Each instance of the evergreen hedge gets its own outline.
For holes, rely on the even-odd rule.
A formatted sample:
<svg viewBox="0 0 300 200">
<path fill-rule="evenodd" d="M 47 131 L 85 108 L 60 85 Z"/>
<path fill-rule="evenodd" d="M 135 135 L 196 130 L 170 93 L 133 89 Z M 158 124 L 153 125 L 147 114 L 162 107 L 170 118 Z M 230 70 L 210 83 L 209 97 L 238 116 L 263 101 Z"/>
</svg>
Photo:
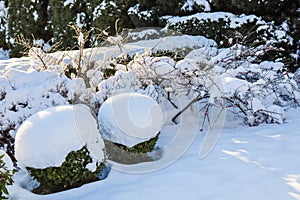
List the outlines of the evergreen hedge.
<svg viewBox="0 0 300 200">
<path fill-rule="evenodd" d="M 5 4 L 8 8 L 9 17 L 7 21 L 0 19 L 0 26 L 8 22 L 8 30 L 0 29 L 0 45 L 4 48 L 9 48 L 11 57 L 21 56 L 23 48 L 14 43 L 18 35 L 23 35 L 26 40 L 32 40 L 32 33 L 36 39 L 42 39 L 47 42 L 54 43 L 61 42 L 61 49 L 75 48 L 77 40 L 73 37 L 75 33 L 69 25 L 81 24 L 83 30 L 88 30 L 93 29 L 85 46 L 90 47 L 101 42 L 97 36 L 102 30 L 106 30 L 109 35 L 114 35 L 116 31 L 122 30 L 115 30 L 115 22 L 119 19 L 118 28 L 131 28 L 156 26 L 165 27 L 165 21 L 160 18 L 167 15 L 176 16 L 181 16 L 190 15 L 199 12 L 203 12 L 203 7 L 195 5 L 191 10 L 183 10 L 182 7 L 187 0 L 176 0 L 172 1 L 164 0 L 103 0 L 99 1 L 95 0 L 75 0 L 71 2 L 56 0 L 40 0 L 32 1 L 10 0 L 4 0 Z M 300 24 L 299 20 L 300 16 L 300 2 L 292 0 L 244 0 L 240 1 L 236 0 L 210 0 L 211 12 L 223 11 L 238 14 L 254 14 L 257 16 L 262 16 L 265 21 L 274 21 L 274 26 L 278 26 L 284 22 L 289 26 L 288 34 L 294 38 L 294 45 L 284 46 L 289 48 L 287 54 L 295 53 L 300 44 Z M 226 26 L 226 22 L 219 21 L 218 23 L 207 21 L 197 21 L 192 21 L 180 26 L 177 30 L 189 33 L 203 35 L 221 42 L 225 39 L 225 35 L 219 33 L 226 32 L 232 34 L 233 31 Z M 194 27 L 195 22 L 200 25 Z M 214 35 L 210 32 L 214 31 Z"/>
</svg>

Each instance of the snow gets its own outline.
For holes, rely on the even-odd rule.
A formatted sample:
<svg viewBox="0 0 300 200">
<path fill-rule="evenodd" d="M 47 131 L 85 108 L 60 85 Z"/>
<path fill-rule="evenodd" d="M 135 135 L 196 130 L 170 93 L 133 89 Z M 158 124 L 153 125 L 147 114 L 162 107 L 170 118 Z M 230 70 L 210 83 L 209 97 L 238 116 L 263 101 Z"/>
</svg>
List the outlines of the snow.
<svg viewBox="0 0 300 200">
<path fill-rule="evenodd" d="M 198 159 L 199 148 L 204 139 L 205 134 L 197 131 L 194 141 L 179 159 L 174 160 L 173 164 L 150 173 L 132 174 L 112 169 L 108 177 L 104 180 L 88 184 L 76 189 L 48 195 L 35 195 L 20 187 L 17 184 L 10 188 L 11 196 L 16 199 L 41 200 L 46 200 L 55 199 L 59 200 L 78 199 L 91 200 L 98 199 L 100 195 L 103 198 L 112 200 L 123 199 L 131 199 L 136 200 L 142 197 L 146 200 L 155 199 L 161 200 L 170 198 L 196 200 L 202 199 L 223 200 L 227 199 L 234 200 L 270 199 L 285 200 L 299 200 L 300 192 L 299 188 L 300 178 L 299 166 L 300 162 L 299 153 L 300 149 L 299 144 L 300 136 L 298 132 L 300 109 L 292 110 L 288 113 L 288 123 L 284 124 L 262 125 L 258 127 L 237 127 L 229 129 L 224 129 L 218 142 L 211 153 L 203 159 Z M 176 134 L 178 127 L 167 126 L 162 131 L 165 140 L 170 141 Z"/>
<path fill-rule="evenodd" d="M 104 159 L 104 155 L 103 151 L 104 145 L 103 141 L 98 130 L 96 121 L 91 114 L 88 107 L 83 105 L 77 104 L 79 105 L 68 105 L 53 107 L 38 112 L 30 117 L 21 125 L 16 134 L 15 155 L 18 161 L 18 165 L 25 170 L 26 167 L 31 167 L 39 169 L 50 167 L 59 167 L 64 162 L 67 155 L 72 151 L 77 151 L 86 145 L 94 161 L 101 161 Z"/>
<path fill-rule="evenodd" d="M 7 50 L 3 50 L 1 47 L 0 49 L 0 60 L 4 60 L 9 58 L 9 51 Z"/>
<path fill-rule="evenodd" d="M 247 81 L 235 78 L 230 77 L 226 77 L 222 79 L 222 83 L 224 86 L 224 92 L 227 93 L 238 92 L 245 93 L 245 91 L 249 89 L 250 84 Z"/>
<path fill-rule="evenodd" d="M 137 79 L 136 75 L 132 72 L 128 72 L 121 70 L 120 70 L 116 72 L 115 76 L 109 78 L 100 82 L 98 86 L 99 91 L 95 94 L 94 99 L 101 104 L 108 98 L 115 94 L 118 94 L 120 90 L 126 91 L 129 92 L 133 92 L 137 91 L 141 84 Z"/>
<path fill-rule="evenodd" d="M 208 12 L 209 11 L 211 10 L 210 5 L 208 2 L 209 1 L 203 0 L 187 0 L 183 6 L 182 7 L 183 10 L 186 10 L 190 11 L 194 8 L 193 7 L 195 4 L 199 6 L 200 5 L 204 7 L 204 11 Z"/>
<path fill-rule="evenodd" d="M 41 85 L 42 85 L 46 82 L 45 81 L 55 78 L 57 75 L 48 71 L 38 72 L 34 70 L 30 71 L 25 71 L 11 68 L 6 72 L 2 75 L 7 78 L 13 86 L 14 89 L 27 88 L 34 86 Z"/>
<path fill-rule="evenodd" d="M 147 39 L 147 36 L 155 35 L 159 35 L 159 31 L 154 29 L 145 29 L 147 30 L 143 30 L 138 32 L 130 32 L 128 33 L 128 37 L 129 37 L 133 40 L 134 40 L 145 39 L 143 38 Z"/>
<path fill-rule="evenodd" d="M 34 20 L 37 21 L 39 17 L 37 12 L 36 9 L 33 13 Z"/>
<path fill-rule="evenodd" d="M 84 45 L 85 41 L 84 40 L 84 36 L 82 32 L 80 32 L 77 40 L 79 41 L 77 42 L 79 47 L 82 47 Z"/>
<path fill-rule="evenodd" d="M 80 28 L 83 28 L 84 24 L 83 25 L 82 20 L 83 22 L 86 17 L 86 14 L 83 12 L 79 13 L 77 13 L 76 22 L 76 26 Z"/>
<path fill-rule="evenodd" d="M 279 123 L 283 123 L 286 118 L 286 114 L 283 108 L 277 105 L 272 105 L 267 108 L 267 109 L 270 113 L 271 117 L 272 116 L 276 119 L 277 119 L 278 124 Z"/>
<path fill-rule="evenodd" d="M 105 10 L 105 8 L 107 5 L 105 1 L 103 1 L 97 6 L 96 6 L 93 12 L 93 17 L 95 18 L 101 15 L 102 14 L 102 10 Z"/>
<path fill-rule="evenodd" d="M 122 93 L 111 97 L 104 102 L 99 109 L 98 118 L 99 129 L 104 139 L 108 140 L 115 143 L 122 144 L 126 146 L 131 147 L 139 143 L 144 142 L 154 137 L 158 134 L 162 127 L 164 122 L 164 118 L 163 113 L 159 105 L 152 99 L 148 96 L 136 93 Z"/>
<path fill-rule="evenodd" d="M 284 64 L 279 62 L 274 62 L 264 61 L 262 62 L 261 62 L 259 66 L 261 70 L 262 69 L 275 70 L 281 70 L 284 66 Z"/>
<path fill-rule="evenodd" d="M 236 78 L 225 76 L 226 77 L 218 76 L 220 77 L 215 77 L 211 84 L 211 94 L 210 98 L 213 103 L 215 98 L 219 98 L 225 95 L 243 94 L 245 94 L 247 90 L 249 90 L 251 83 L 247 82 L 247 81 Z"/>
<path fill-rule="evenodd" d="M 64 6 L 66 6 L 74 4 L 74 0 L 65 0 L 64 2 Z"/>
<path fill-rule="evenodd" d="M 1 19 L 5 18 L 3 19 L 7 18 L 8 11 L 5 5 L 5 2 L 4 1 L 0 1 L 0 19 Z"/>
<path fill-rule="evenodd" d="M 118 36 L 110 36 L 106 38 L 108 39 L 105 39 L 113 45 L 120 45 L 124 42 L 121 42 L 125 39 L 120 35 L 116 35 Z"/>
<path fill-rule="evenodd" d="M 193 49 L 198 47 L 202 47 L 208 50 L 217 48 L 217 44 L 213 39 L 208 39 L 203 36 L 193 36 L 189 35 L 173 36 L 167 36 L 162 38 L 143 40 L 135 42 L 131 42 L 123 44 L 121 43 L 124 38 L 120 35 L 118 36 L 113 36 L 109 37 L 109 41 L 114 44 L 121 45 L 123 52 L 120 52 L 120 48 L 115 46 L 105 47 L 101 47 L 93 49 L 84 49 L 84 54 L 89 55 L 90 62 L 102 62 L 103 57 L 107 60 L 120 56 L 121 53 L 125 53 L 132 56 L 138 53 L 151 52 L 170 50 L 171 51 L 175 51 L 179 49 Z M 51 53 L 50 55 L 58 60 L 60 60 L 65 64 L 71 64 L 69 57 L 77 57 L 79 53 L 78 51 L 68 51 L 68 57 L 61 57 L 64 55 L 60 52 Z M 151 28 L 150 31 L 144 31 L 150 33 Z M 137 35 L 143 35 L 142 34 L 135 34 Z M 64 63 L 65 59 L 66 63 Z M 162 32 L 163 30 L 159 31 Z"/>
<path fill-rule="evenodd" d="M 169 78 L 170 74 L 174 71 L 175 63 L 171 58 L 167 57 L 159 57 L 151 59 L 149 66 L 153 67 L 155 75 L 159 77 L 159 76 L 163 76 L 164 77 Z"/>
<path fill-rule="evenodd" d="M 257 20 L 256 24 L 263 24 L 264 22 L 258 17 L 254 15 L 235 15 L 231 13 L 225 12 L 215 12 L 211 13 L 196 13 L 196 14 L 184 17 L 170 16 L 166 16 L 162 18 L 168 19 L 167 20 L 167 24 L 170 25 L 178 23 L 183 23 L 187 21 L 195 18 L 199 20 L 203 20 L 218 21 L 221 19 L 230 22 L 229 25 L 230 28 L 236 28 L 241 26 L 245 23 L 253 22 L 253 21 Z"/>
<path fill-rule="evenodd" d="M 150 19 L 153 13 L 151 13 L 153 12 L 148 10 L 142 11 L 140 9 L 140 4 L 136 4 L 135 6 L 129 8 L 128 11 L 128 15 L 134 15 L 134 14 L 138 16 L 139 18 L 144 19 Z"/>
<path fill-rule="evenodd" d="M 153 99 L 148 96 L 136 93 L 150 94 L 158 89 L 152 81 L 144 90 L 138 73 L 131 69 L 139 66 L 134 61 L 127 66 L 129 71 L 125 71 L 124 65 L 118 65 L 116 74 L 104 80 L 103 73 L 95 70 L 88 73 L 95 85 L 93 94 L 85 85 L 82 78 L 68 79 L 62 74 L 63 68 L 57 64 L 42 72 L 35 71 L 31 58 L 12 59 L 0 61 L 0 120 L 1 130 L 6 128 L 10 122 L 16 123 L 16 128 L 26 119 L 16 135 L 16 154 L 20 170 L 14 177 L 15 183 L 9 189 L 11 199 L 41 200 L 96 199 L 102 198 L 111 200 L 118 199 L 179 199 L 246 200 L 259 199 L 300 200 L 300 161 L 299 108 L 293 109 L 285 102 L 274 104 L 275 96 L 286 95 L 292 90 L 299 101 L 298 88 L 290 86 L 299 83 L 300 78 L 291 79 L 292 73 L 278 78 L 278 72 L 284 68 L 283 63 L 266 61 L 258 64 L 248 63 L 235 68 L 222 67 L 223 58 L 234 56 L 232 48 L 218 49 L 215 41 L 199 36 L 181 35 L 123 44 L 124 51 L 130 55 L 140 54 L 140 58 L 144 58 L 144 67 L 153 67 L 160 76 L 166 76 L 169 71 L 182 72 L 186 75 L 194 71 L 197 76 L 201 69 L 199 64 L 204 63 L 214 66 L 210 69 L 216 75 L 214 80 L 215 91 L 210 91 L 211 103 L 216 103 L 221 94 L 230 97 L 236 92 L 251 104 L 252 111 L 264 110 L 275 119 L 275 124 L 261 124 L 255 127 L 242 125 L 235 114 L 227 112 L 225 124 L 218 134 L 214 132 L 206 132 L 206 127 L 200 127 L 203 118 L 196 105 L 186 110 L 175 125 L 170 119 L 189 102 L 193 94 L 182 99 L 175 97 L 174 104 L 181 104 L 177 110 L 162 98 Z M 101 140 L 100 131 L 103 138 L 131 146 L 151 138 L 160 132 L 156 150 L 150 154 L 159 160 L 131 165 L 124 165 L 107 160 L 112 169 L 106 179 L 84 185 L 78 188 L 48 195 L 36 195 L 31 192 L 33 181 L 24 170 L 24 166 L 44 167 L 49 166 L 57 166 L 63 162 L 67 153 L 71 150 L 78 150 L 86 143 L 95 160 L 103 158 L 103 142 L 95 144 L 95 138 Z M 184 60 L 177 62 L 165 57 L 153 58 L 142 54 L 150 50 L 172 50 L 193 49 Z M 114 47 L 100 47 L 90 59 L 106 69 L 107 65 L 103 65 L 103 58 L 120 55 Z M 75 98 L 88 104 L 90 101 L 100 106 L 98 124 L 100 132 L 97 127 L 97 122 L 91 115 L 88 107 L 82 105 L 55 107 L 52 106 L 70 103 Z M 264 85 L 275 78 L 279 82 L 276 95 L 269 92 L 271 88 L 264 88 Z M 259 80 L 252 82 L 237 76 L 241 73 L 246 77 L 248 71 L 259 74 Z M 175 94 L 180 90 L 169 83 L 179 81 L 181 79 L 167 80 L 168 91 Z M 95 171 L 95 162 L 87 166 L 88 170 Z M 61 52 L 50 54 L 60 60 Z M 69 57 L 76 57 L 77 52 L 72 50 Z M 194 84 L 186 88 L 192 93 Z M 249 89 L 254 96 L 246 96 Z M 1 93 L 6 93 L 2 100 Z M 12 129 L 10 135 L 15 136 Z M 24 108 L 24 102 L 29 103 Z M 95 134 L 86 135 L 87 132 Z M 137 56 L 135 61 L 140 61 Z M 149 127 L 150 131 L 144 131 Z"/>
</svg>

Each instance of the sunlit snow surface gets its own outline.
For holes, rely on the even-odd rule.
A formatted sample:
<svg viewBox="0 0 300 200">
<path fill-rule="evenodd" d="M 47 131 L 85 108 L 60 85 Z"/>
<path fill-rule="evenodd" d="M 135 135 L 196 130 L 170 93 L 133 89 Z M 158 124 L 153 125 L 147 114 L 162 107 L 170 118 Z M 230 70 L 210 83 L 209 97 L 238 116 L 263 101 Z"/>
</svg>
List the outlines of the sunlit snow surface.
<svg viewBox="0 0 300 200">
<path fill-rule="evenodd" d="M 300 199 L 300 158 L 299 109 L 290 109 L 286 114 L 286 122 L 281 124 L 260 125 L 256 127 L 246 127 L 239 125 L 232 119 L 228 119 L 217 143 L 211 152 L 201 160 L 198 156 L 206 135 L 205 131 L 199 132 L 200 128 L 193 122 L 194 113 L 188 112 L 184 114 L 180 124 L 174 126 L 169 119 L 161 131 L 157 146 L 167 151 L 169 146 L 180 133 L 195 134 L 195 138 L 189 137 L 180 137 L 181 140 L 177 143 L 179 149 L 182 144 L 190 144 L 182 152 L 182 156 L 155 170 L 150 173 L 141 173 L 136 174 L 121 171 L 113 166 L 107 178 L 101 181 L 95 182 L 70 190 L 48 195 L 37 195 L 24 188 L 30 188 L 30 181 L 22 170 L 14 176 L 15 183 L 9 189 L 11 199 L 40 200 L 59 200 L 80 199 L 85 200 L 106 199 L 110 200 L 129 199 L 133 200 L 143 199 L 156 200 L 175 199 L 204 200 L 247 200 L 260 199 L 269 200 L 274 199 L 279 200 Z M 22 82 L 30 76 L 34 76 L 35 72 L 18 73 L 28 69 L 32 64 L 28 58 L 5 60 L 0 62 L 0 75 L 7 73 L 7 77 L 19 76 L 15 83 L 6 77 L 0 77 L 3 88 L 11 94 L 13 90 L 8 88 L 13 84 L 18 87 L 16 91 L 31 88 L 33 82 Z M 174 36 L 167 40 L 159 39 L 151 41 L 143 41 L 126 46 L 126 51 L 133 53 L 144 51 L 144 47 L 152 47 L 159 43 L 156 48 L 181 48 L 185 44 L 190 47 L 198 46 L 205 46 L 204 44 L 213 44 L 207 46 L 214 47 L 212 40 L 205 40 L 204 37 Z M 236 88 L 237 84 L 242 83 L 244 87 L 239 88 L 242 92 L 247 85 L 245 81 L 225 77 L 221 80 L 225 83 L 225 89 Z M 61 80 L 61 77 L 52 77 L 51 73 L 45 72 L 44 76 L 49 84 L 54 80 Z M 267 62 L 260 65 L 249 65 L 253 68 L 267 66 L 280 67 L 275 63 Z M 179 110 L 169 110 L 162 105 L 163 110 L 170 117 Z M 107 54 L 103 51 L 96 55 L 94 59 L 100 59 L 113 54 Z M 191 127 L 196 127 L 195 132 L 190 133 Z M 20 109 L 22 114 L 30 111 Z M 44 87 L 43 81 L 36 80 Z M 22 95 L 13 93 L 21 99 Z M 147 167 L 151 167 L 151 163 L 147 163 Z M 186 140 L 192 139 L 193 144 Z M 111 48 L 104 47 L 105 51 Z M 273 106 L 272 110 L 279 109 Z M 10 71 L 12 67 L 16 71 Z M 234 70 L 229 73 L 235 74 Z M 50 97 L 55 99 L 55 95 Z"/>
<path fill-rule="evenodd" d="M 54 194 L 42 196 L 35 195 L 20 187 L 19 184 L 21 176 L 16 176 L 16 184 L 9 188 L 14 199 L 34 199 L 39 200 L 66 199 L 80 199 L 84 200 L 88 199 L 92 200 L 102 198 L 111 200 L 126 199 L 132 199 L 137 200 L 141 198 L 149 200 L 154 199 L 162 200 L 171 198 L 174 199 L 182 199 L 197 200 L 201 199 L 224 200 L 230 200 L 275 199 L 280 200 L 299 199 L 300 195 L 300 171 L 299 167 L 300 163 L 300 147 L 299 143 L 300 139 L 299 130 L 300 116 L 300 110 L 289 110 L 287 124 L 275 125 L 262 125 L 258 127 L 241 127 L 228 129 L 224 129 L 220 139 L 211 153 L 201 161 L 198 157 L 199 148 L 204 138 L 204 133 L 198 132 L 194 142 L 181 158 L 168 167 L 150 173 L 138 174 L 134 174 L 122 172 L 112 169 L 107 179 L 97 182 L 91 183 L 75 189 Z M 175 135 L 179 127 L 175 126 L 167 126 L 162 131 L 163 137 L 159 140 L 159 145 L 166 145 Z"/>
</svg>

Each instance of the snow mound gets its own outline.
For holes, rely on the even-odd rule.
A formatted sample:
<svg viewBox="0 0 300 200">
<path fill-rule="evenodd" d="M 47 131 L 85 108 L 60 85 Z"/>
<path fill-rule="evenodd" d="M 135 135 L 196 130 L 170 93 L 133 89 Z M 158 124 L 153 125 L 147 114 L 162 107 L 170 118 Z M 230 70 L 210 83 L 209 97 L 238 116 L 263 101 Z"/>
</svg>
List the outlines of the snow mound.
<svg viewBox="0 0 300 200">
<path fill-rule="evenodd" d="M 94 162 L 101 161 L 104 159 L 103 147 L 104 149 L 104 143 L 98 130 L 96 121 L 93 116 L 92 116 L 88 107 L 82 104 L 78 104 L 76 105 L 66 105 L 48 108 L 37 113 L 28 118 L 20 127 L 17 132 L 15 140 L 15 155 L 19 165 L 22 168 L 31 167 L 41 169 L 49 167 L 59 167 L 64 162 L 67 155 L 72 151 L 77 151 L 86 145 Z"/>
<path fill-rule="evenodd" d="M 139 143 L 147 141 L 152 138 L 156 136 L 162 128 L 164 120 L 163 113 L 161 108 L 153 99 L 148 96 L 136 93 L 123 93 L 111 97 L 106 100 L 102 105 L 99 110 L 98 116 L 99 128 L 103 138 L 112 142 L 125 145 L 126 146 L 131 147 Z"/>
<path fill-rule="evenodd" d="M 9 81 L 13 83 L 14 88 L 18 89 L 27 87 L 31 87 L 44 84 L 46 80 L 49 80 L 54 78 L 58 75 L 49 71 L 44 71 L 40 72 L 32 70 L 33 71 L 25 71 L 17 69 L 11 68 L 5 74 L 4 72 L 4 77 L 6 77 Z"/>
</svg>

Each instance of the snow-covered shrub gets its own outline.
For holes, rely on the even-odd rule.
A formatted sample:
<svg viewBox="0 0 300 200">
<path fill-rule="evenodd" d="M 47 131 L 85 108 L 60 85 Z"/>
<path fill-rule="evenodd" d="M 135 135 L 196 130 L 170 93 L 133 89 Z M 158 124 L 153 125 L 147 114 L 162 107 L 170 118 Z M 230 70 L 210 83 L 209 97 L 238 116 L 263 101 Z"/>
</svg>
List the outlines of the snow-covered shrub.
<svg viewBox="0 0 300 200">
<path fill-rule="evenodd" d="M 171 22 L 172 18 L 171 18 L 167 20 L 167 26 L 169 29 L 173 29 L 177 31 L 185 34 L 196 35 L 201 35 L 212 39 L 216 41 L 220 44 L 221 41 L 226 41 L 226 34 L 228 34 L 228 31 L 224 28 L 228 26 L 226 20 L 222 19 L 222 18 L 217 21 L 211 21 L 210 19 L 204 20 L 200 20 L 196 18 L 191 18 L 185 21 L 173 22 L 174 21 Z M 225 33 L 221 33 L 223 29 Z M 204 13 L 207 14 L 209 13 Z"/>
<path fill-rule="evenodd" d="M 182 89 L 180 86 L 180 78 L 183 78 L 180 72 L 175 66 L 176 62 L 171 58 L 167 56 L 157 57 L 153 57 L 146 54 L 142 54 L 140 55 L 135 55 L 133 60 L 128 66 L 129 69 L 136 74 L 137 79 L 140 81 L 141 85 L 139 92 L 146 95 L 150 96 L 154 99 L 159 102 L 168 97 L 168 89 L 178 92 Z"/>
<path fill-rule="evenodd" d="M 245 60 L 237 60 L 236 64 L 233 58 L 244 54 L 248 51 L 246 46 L 238 45 L 236 51 L 232 47 L 215 51 L 208 51 L 202 48 L 191 51 L 184 59 L 177 62 L 167 57 L 151 57 L 144 55 L 137 55 L 128 67 L 135 72 L 138 79 L 142 81 L 143 86 L 148 83 L 144 89 L 138 91 L 149 95 L 160 101 L 168 99 L 176 109 L 176 98 L 182 95 L 188 95 L 191 99 L 187 105 L 191 106 L 197 102 L 201 102 L 204 115 L 208 113 L 205 109 L 218 105 L 238 116 L 244 123 L 252 126 L 264 123 L 282 123 L 285 119 L 284 110 L 290 107 L 299 105 L 299 89 L 295 78 L 293 78 L 293 74 L 287 72 L 283 63 L 267 61 L 255 65 L 255 53 L 247 56 L 243 55 Z M 216 84 L 211 80 L 215 77 L 219 77 L 217 79 L 224 88 L 224 90 L 212 91 L 212 87 Z M 183 113 L 186 108 L 174 116 L 174 123 L 179 115 Z M 161 95 L 157 98 L 158 91 Z M 208 120 L 209 116 L 203 116 Z"/>
<path fill-rule="evenodd" d="M 48 108 L 37 113 L 28 118 L 19 128 L 16 135 L 15 150 L 15 154 L 19 167 L 24 170 L 29 172 L 41 185 L 35 190 L 40 193 L 48 193 L 60 191 L 80 186 L 86 183 L 93 181 L 98 180 L 98 175 L 104 165 L 105 156 L 104 155 L 104 142 L 98 130 L 96 121 L 87 106 L 80 104 L 75 105 L 67 105 Z"/>
<path fill-rule="evenodd" d="M 150 27 L 161 26 L 160 17 L 167 15 L 180 16 L 184 16 L 195 13 L 202 12 L 206 12 L 210 11 L 210 6 L 207 0 L 184 0 L 164 1 L 158 0 L 150 1 L 138 0 L 136 5 L 133 6 L 128 9 L 128 14 L 130 18 L 136 27 Z"/>
<path fill-rule="evenodd" d="M 295 80 L 299 88 L 300 88 L 300 68 L 298 69 L 294 72 Z"/>
<path fill-rule="evenodd" d="M 0 129 L 1 133 L 0 140 L 0 147 L 4 149 L 11 157 L 14 161 L 14 139 L 16 131 L 23 121 L 35 113 L 46 108 L 80 101 L 83 102 L 89 102 L 89 89 L 87 89 L 82 79 L 78 78 L 72 80 L 57 72 L 60 68 L 52 66 L 47 70 L 39 72 L 35 70 L 21 70 L 12 68 L 7 70 L 0 78 L 1 87 L 0 88 L 0 114 L 1 118 L 0 123 Z"/>
<path fill-rule="evenodd" d="M 228 43 L 232 43 L 231 39 L 236 37 L 236 32 L 241 33 L 243 38 L 240 38 L 245 45 L 251 45 L 260 44 L 263 42 L 267 42 L 268 44 L 271 42 L 284 42 L 288 44 L 292 42 L 292 38 L 285 32 L 283 27 L 279 26 L 275 26 L 273 23 L 264 21 L 261 17 L 258 17 L 254 15 L 235 15 L 231 13 L 221 12 L 217 12 L 213 13 L 197 13 L 197 14 L 184 17 L 176 17 L 168 16 L 164 17 L 167 21 L 167 27 L 174 29 L 187 34 L 198 35 L 202 35 L 208 38 L 214 39 L 221 47 L 226 47 Z"/>
<path fill-rule="evenodd" d="M 233 46 L 237 44 L 241 44 L 245 46 L 249 49 L 260 46 L 261 50 L 260 54 L 257 55 L 258 61 L 270 60 L 275 61 L 281 61 L 290 65 L 292 61 L 290 54 L 294 44 L 293 38 L 288 33 L 288 29 L 284 23 L 276 26 L 273 22 L 266 22 L 260 17 L 253 15 L 235 15 L 231 13 L 221 12 L 216 12 L 214 13 L 198 13 L 194 15 L 183 17 L 176 17 L 168 16 L 164 17 L 168 28 L 173 29 L 186 34 L 197 35 L 202 35 L 208 38 L 214 39 L 218 44 L 221 47 L 225 48 L 229 46 Z M 249 53 L 249 50 L 245 54 L 240 54 L 246 57 Z"/>
<path fill-rule="evenodd" d="M 115 75 L 108 78 L 102 81 L 100 81 L 97 87 L 98 93 L 97 91 L 94 97 L 94 98 L 96 102 L 97 103 L 101 104 L 107 99 L 120 91 L 134 92 L 138 90 L 141 86 L 141 83 L 134 72 L 133 71 L 129 71 L 127 72 L 122 70 L 118 70 L 115 74 Z"/>
<path fill-rule="evenodd" d="M 163 125 L 164 118 L 162 110 L 158 104 L 154 100 L 148 96 L 136 93 L 122 93 L 111 97 L 106 100 L 101 106 L 98 113 L 98 118 L 99 128 L 103 138 L 109 141 L 127 146 L 128 147 L 132 147 L 137 144 L 147 141 L 150 139 L 156 137 Z"/>
<path fill-rule="evenodd" d="M 285 71 L 283 63 L 266 61 L 259 64 L 251 64 L 247 67 L 241 66 L 235 69 L 229 69 L 219 77 L 224 87 L 224 91 L 219 93 L 218 96 L 224 100 L 224 107 L 228 110 L 243 118 L 246 124 L 251 125 L 257 125 L 263 123 L 282 123 L 285 119 L 284 109 L 296 106 L 299 106 L 300 92 L 297 83 L 292 74 Z M 216 98 L 216 96 L 211 96 L 211 98 Z"/>
<path fill-rule="evenodd" d="M 99 128 L 103 138 L 107 141 L 113 143 L 113 144 L 106 145 L 110 147 L 105 150 L 108 152 L 109 158 L 118 160 L 125 159 L 120 154 L 122 151 L 140 154 L 150 152 L 153 150 L 164 122 L 164 118 L 162 110 L 158 104 L 153 99 L 148 96 L 136 93 L 122 93 L 108 98 L 101 106 L 98 113 L 98 118 Z"/>
</svg>

